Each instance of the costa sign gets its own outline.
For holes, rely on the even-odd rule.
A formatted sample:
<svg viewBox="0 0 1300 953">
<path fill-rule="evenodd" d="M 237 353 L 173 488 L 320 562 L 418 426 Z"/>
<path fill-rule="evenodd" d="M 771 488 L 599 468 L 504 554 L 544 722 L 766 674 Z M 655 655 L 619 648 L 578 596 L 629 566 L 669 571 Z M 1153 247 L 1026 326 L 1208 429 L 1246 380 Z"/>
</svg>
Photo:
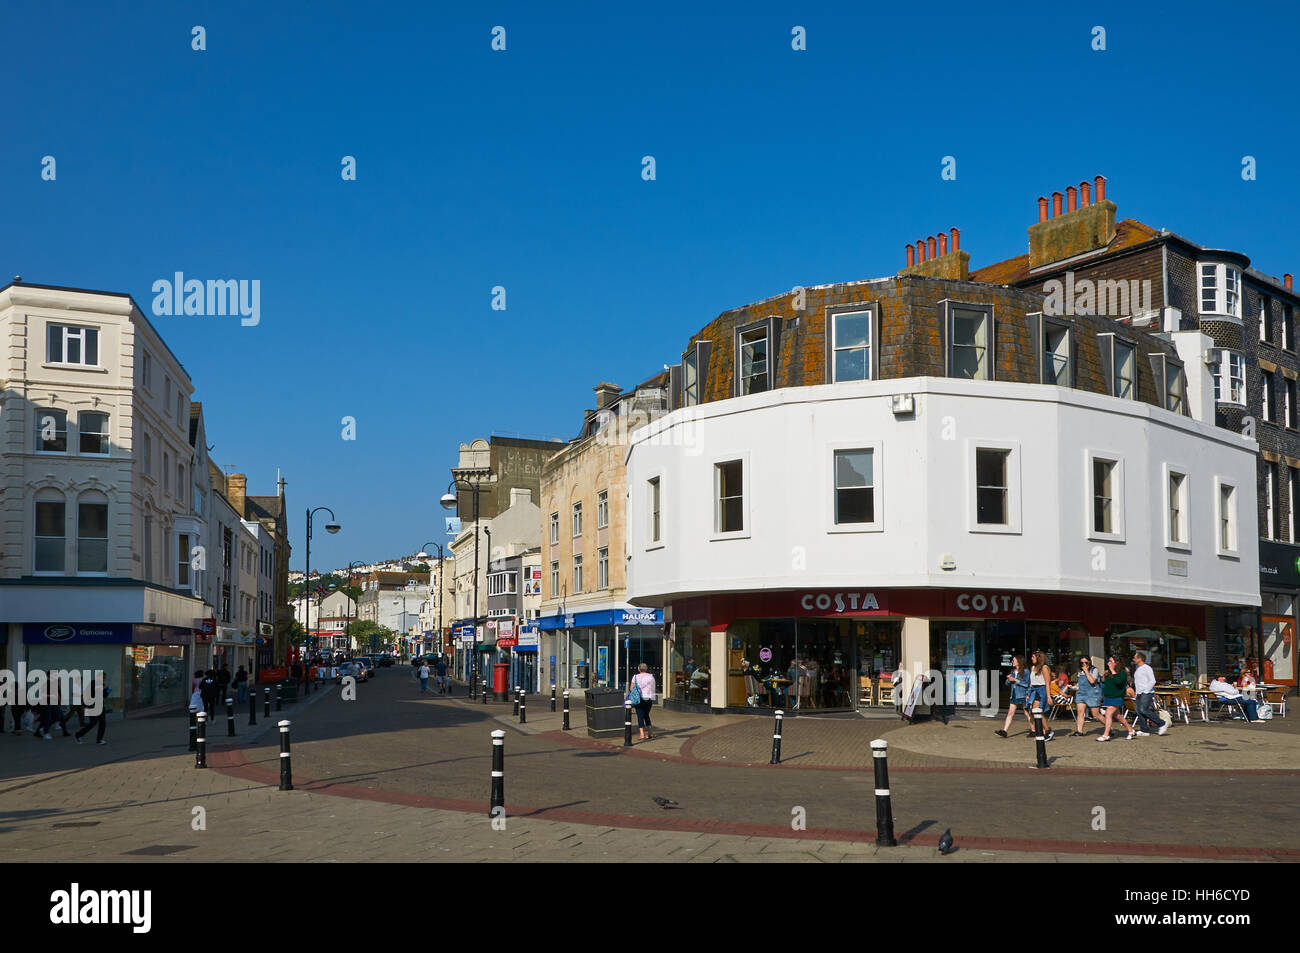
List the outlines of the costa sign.
<svg viewBox="0 0 1300 953">
<path fill-rule="evenodd" d="M 1000 612 L 1023 613 L 1025 610 L 1022 598 L 1018 595 L 1002 594 L 987 594 L 962 592 L 956 599 L 956 605 L 959 611 L 987 612 Z"/>
<path fill-rule="evenodd" d="M 800 604 L 805 611 L 819 610 L 826 611 L 833 608 L 837 614 L 845 611 L 878 610 L 879 606 L 874 594 L 870 592 L 863 593 L 855 592 L 820 593 L 807 593 L 803 595 Z"/>
</svg>

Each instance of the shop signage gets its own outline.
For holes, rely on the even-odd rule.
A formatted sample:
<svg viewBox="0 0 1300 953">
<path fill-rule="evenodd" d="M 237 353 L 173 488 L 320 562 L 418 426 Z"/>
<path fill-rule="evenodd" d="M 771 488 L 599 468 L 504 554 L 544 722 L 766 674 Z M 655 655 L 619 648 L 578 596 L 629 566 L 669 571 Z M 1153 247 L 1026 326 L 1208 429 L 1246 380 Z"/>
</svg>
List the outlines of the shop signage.
<svg viewBox="0 0 1300 953">
<path fill-rule="evenodd" d="M 514 624 L 513 620 L 500 620 L 497 624 L 496 628 L 497 632 L 497 645 L 501 647 L 514 647 L 518 645 L 518 639 L 514 633 Z"/>
<path fill-rule="evenodd" d="M 110 644 L 129 644 L 133 641 L 132 636 L 133 626 L 129 623 L 95 624 L 57 624 L 25 623 L 23 627 L 23 642 L 29 644 L 89 643 Z"/>
<path fill-rule="evenodd" d="M 957 610 L 965 612 L 1016 613 L 1024 613 L 1025 609 L 1022 597 L 1018 595 L 992 593 L 988 594 L 963 592 L 957 597 L 956 602 Z"/>
<path fill-rule="evenodd" d="M 564 618 L 565 618 L 565 628 L 572 628 L 574 625 L 574 616 L 571 614 L 566 614 Z"/>
<path fill-rule="evenodd" d="M 759 657 L 760 661 L 766 663 L 771 661 L 772 657 L 772 653 L 771 649 L 767 647 L 760 648 Z"/>
<path fill-rule="evenodd" d="M 635 609 L 633 610 L 622 610 L 620 614 L 620 621 L 616 624 L 629 625 L 655 625 L 659 623 L 658 609 Z"/>
<path fill-rule="evenodd" d="M 214 642 L 221 644 L 252 645 L 255 641 L 255 635 L 250 630 L 241 630 L 231 627 L 218 627 Z"/>
<path fill-rule="evenodd" d="M 539 631 L 535 626 L 531 627 L 521 628 L 518 635 L 518 647 L 538 647 L 540 642 Z"/>
<path fill-rule="evenodd" d="M 802 596 L 800 604 L 804 610 L 829 610 L 834 606 L 834 612 L 841 613 L 846 611 L 879 610 L 879 605 L 873 592 L 837 592 L 819 594 L 807 593 Z"/>
</svg>

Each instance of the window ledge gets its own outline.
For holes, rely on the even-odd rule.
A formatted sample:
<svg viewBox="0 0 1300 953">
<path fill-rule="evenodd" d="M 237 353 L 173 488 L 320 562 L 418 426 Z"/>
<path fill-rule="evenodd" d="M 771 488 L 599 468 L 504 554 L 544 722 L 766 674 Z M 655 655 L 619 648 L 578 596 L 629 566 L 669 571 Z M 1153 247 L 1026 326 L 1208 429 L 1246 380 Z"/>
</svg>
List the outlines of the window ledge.
<svg viewBox="0 0 1300 953">
<path fill-rule="evenodd" d="M 1215 554 L 1221 559 L 1226 559 L 1234 561 L 1240 561 L 1240 555 L 1238 550 L 1226 551 L 1228 550 L 1221 550 Z"/>
<path fill-rule="evenodd" d="M 1165 548 L 1170 551 L 1186 554 L 1192 553 L 1192 547 L 1189 545 L 1166 541 Z"/>
<path fill-rule="evenodd" d="M 1020 527 L 1004 524 L 977 524 L 969 528 L 969 533 L 977 534 L 1021 535 L 1022 531 Z"/>
<path fill-rule="evenodd" d="M 73 363 L 49 362 L 44 362 L 40 365 L 43 369 L 60 370 L 77 370 L 90 372 L 108 374 L 108 368 L 98 365 L 89 365 Z"/>
<path fill-rule="evenodd" d="M 1241 318 L 1231 314 L 1214 312 L 1199 312 L 1200 320 L 1205 321 L 1205 320 L 1222 321 L 1242 326 L 1243 323 Z"/>
<path fill-rule="evenodd" d="M 1126 536 L 1122 533 L 1101 533 L 1093 531 L 1086 536 L 1089 541 L 1126 544 Z"/>
<path fill-rule="evenodd" d="M 644 551 L 649 552 L 661 550 L 665 549 L 665 542 L 660 541 L 646 546 Z"/>
<path fill-rule="evenodd" d="M 853 524 L 833 524 L 826 529 L 827 533 L 836 534 L 847 534 L 880 533 L 884 531 L 883 523 L 878 522 Z"/>
<path fill-rule="evenodd" d="M 712 533 L 709 537 L 709 541 L 723 541 L 737 539 L 746 539 L 751 537 L 750 531 L 744 530 L 735 532 L 719 533 Z"/>
</svg>

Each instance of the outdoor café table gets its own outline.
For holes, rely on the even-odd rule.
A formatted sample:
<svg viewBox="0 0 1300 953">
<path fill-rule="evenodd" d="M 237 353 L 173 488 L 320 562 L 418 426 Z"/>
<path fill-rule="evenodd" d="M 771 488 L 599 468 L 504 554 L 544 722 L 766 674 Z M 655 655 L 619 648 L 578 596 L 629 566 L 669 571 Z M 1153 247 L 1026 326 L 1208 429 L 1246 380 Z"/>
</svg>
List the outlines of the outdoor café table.
<svg viewBox="0 0 1300 953">
<path fill-rule="evenodd" d="M 1189 689 L 1192 696 L 1199 704 L 1204 722 L 1208 722 L 1208 712 L 1210 699 L 1216 697 L 1216 693 L 1207 689 L 1193 688 Z"/>
<path fill-rule="evenodd" d="M 772 707 L 776 707 L 776 697 L 778 693 L 784 693 L 786 686 L 792 684 L 791 680 L 778 676 L 774 676 L 765 680 L 768 684 Z"/>
</svg>

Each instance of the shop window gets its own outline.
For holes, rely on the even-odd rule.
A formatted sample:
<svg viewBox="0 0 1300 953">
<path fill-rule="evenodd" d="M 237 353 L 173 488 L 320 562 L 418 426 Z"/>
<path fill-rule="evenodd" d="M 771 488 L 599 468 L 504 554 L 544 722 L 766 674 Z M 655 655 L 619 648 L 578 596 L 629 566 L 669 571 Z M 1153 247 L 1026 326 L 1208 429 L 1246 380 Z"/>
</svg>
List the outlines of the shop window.
<svg viewBox="0 0 1300 953">
<path fill-rule="evenodd" d="M 1188 499 L 1188 478 L 1186 474 L 1167 469 L 1166 492 L 1166 546 L 1184 549 L 1189 548 L 1188 513 L 1187 507 Z"/>
<path fill-rule="evenodd" d="M 1113 624 L 1108 626 L 1105 641 L 1106 654 L 1115 653 L 1126 667 L 1132 668 L 1134 654 L 1141 651 L 1155 672 L 1158 682 L 1195 682 L 1199 674 L 1196 637 L 1191 629 L 1175 626 L 1143 626 L 1132 624 Z"/>
<path fill-rule="evenodd" d="M 1237 555 L 1238 549 L 1237 494 L 1234 486 L 1219 482 L 1218 489 L 1217 524 L 1218 528 L 1218 555 Z"/>
<path fill-rule="evenodd" d="M 106 575 L 108 570 L 108 505 L 106 499 L 101 501 L 94 498 L 78 502 L 77 570 L 79 574 L 90 575 Z"/>
<path fill-rule="evenodd" d="M 710 687 L 712 678 L 711 633 L 707 622 L 689 623 L 674 623 L 674 637 L 671 645 L 670 668 L 664 687 L 670 697 L 698 704 L 707 704 L 710 700 Z"/>
<path fill-rule="evenodd" d="M 61 499 L 39 499 L 35 502 L 34 551 L 34 564 L 33 569 L 36 574 L 63 574 L 65 570 L 66 548 L 66 504 Z"/>
<path fill-rule="evenodd" d="M 714 464 L 715 499 L 715 523 L 714 530 L 717 535 L 744 531 L 743 462 L 738 460 Z"/>
<path fill-rule="evenodd" d="M 67 412 L 50 408 L 38 408 L 35 411 L 34 421 L 35 425 L 35 451 L 45 453 L 67 453 Z"/>
<path fill-rule="evenodd" d="M 877 523 L 875 499 L 876 487 L 873 448 L 834 451 L 834 521 L 836 525 L 864 526 Z"/>
</svg>

